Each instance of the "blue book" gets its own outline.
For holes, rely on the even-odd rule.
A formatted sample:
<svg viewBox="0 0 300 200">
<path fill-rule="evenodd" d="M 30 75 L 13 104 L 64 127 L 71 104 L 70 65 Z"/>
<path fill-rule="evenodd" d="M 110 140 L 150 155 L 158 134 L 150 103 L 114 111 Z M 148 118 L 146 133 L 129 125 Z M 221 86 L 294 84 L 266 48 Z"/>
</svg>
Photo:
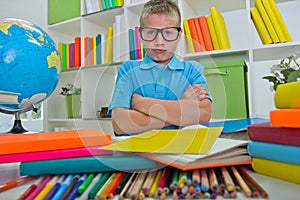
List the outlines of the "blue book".
<svg viewBox="0 0 300 200">
<path fill-rule="evenodd" d="M 223 127 L 222 133 L 236 132 L 239 131 L 246 130 L 248 125 L 261 123 L 268 122 L 269 122 L 269 119 L 262 118 L 258 118 L 247 118 L 239 119 L 227 120 L 211 122 L 203 123 L 201 124 L 208 127 Z"/>
<path fill-rule="evenodd" d="M 127 30 L 129 31 L 129 44 L 130 56 L 130 60 L 135 60 L 136 58 L 136 46 L 135 41 L 136 43 L 135 36 L 135 31 L 132 29 Z"/>
<path fill-rule="evenodd" d="M 250 156 L 260 158 L 277 161 L 300 165 L 300 146 L 295 146 L 279 144 L 262 142 L 250 141 L 248 145 L 248 152 Z"/>
<path fill-rule="evenodd" d="M 98 34 L 96 37 L 96 64 L 101 64 L 102 62 L 102 55 L 101 48 L 102 50 L 101 43 L 101 36 L 102 38 L 101 34 Z"/>
<path fill-rule="evenodd" d="M 24 162 L 20 163 L 19 169 L 21 175 L 37 176 L 41 175 L 54 174 L 73 174 L 82 173 L 101 172 L 124 171 L 132 171 L 148 169 L 152 169 L 156 167 L 156 162 L 152 160 L 146 158 L 135 154 L 124 152 L 116 152 L 112 155 L 92 156 L 86 157 L 68 158 L 64 159 L 44 160 L 40 161 Z"/>
</svg>

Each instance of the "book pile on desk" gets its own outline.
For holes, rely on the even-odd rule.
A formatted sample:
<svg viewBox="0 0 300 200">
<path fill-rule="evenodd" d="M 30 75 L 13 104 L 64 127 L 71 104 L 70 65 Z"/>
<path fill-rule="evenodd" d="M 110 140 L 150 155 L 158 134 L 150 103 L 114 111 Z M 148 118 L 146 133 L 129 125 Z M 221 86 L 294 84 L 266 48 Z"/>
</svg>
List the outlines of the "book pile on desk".
<svg viewBox="0 0 300 200">
<path fill-rule="evenodd" d="M 300 82 L 293 82 L 279 85 L 275 93 L 275 103 L 276 109 L 270 112 L 270 122 L 268 123 L 256 124 L 248 126 L 248 134 L 251 141 L 248 145 L 248 151 L 252 157 L 252 166 L 255 171 L 259 173 L 295 183 L 300 183 L 300 120 Z"/>
</svg>

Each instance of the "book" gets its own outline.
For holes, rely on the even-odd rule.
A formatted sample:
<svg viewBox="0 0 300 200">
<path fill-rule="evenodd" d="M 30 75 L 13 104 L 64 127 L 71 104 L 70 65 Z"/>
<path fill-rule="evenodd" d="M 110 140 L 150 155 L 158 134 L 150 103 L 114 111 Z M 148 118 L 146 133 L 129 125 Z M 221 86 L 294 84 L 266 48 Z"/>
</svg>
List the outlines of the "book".
<svg viewBox="0 0 300 200">
<path fill-rule="evenodd" d="M 254 7 L 250 9 L 251 14 L 251 18 L 256 29 L 263 44 L 271 44 L 272 42 L 272 40 L 266 27 L 260 14 L 259 13 L 257 8 L 255 7 Z"/>
<path fill-rule="evenodd" d="M 215 8 L 214 6 L 210 8 L 210 11 L 215 30 L 218 40 L 220 48 L 221 49 L 226 49 L 231 47 L 230 44 L 230 43 L 227 30 L 225 21 L 223 16 L 216 7 Z"/>
<path fill-rule="evenodd" d="M 254 158 L 256 157 L 252 158 L 252 167 L 255 172 L 268 176 L 269 176 L 287 181 L 293 182 L 295 183 L 300 184 L 300 172 L 299 174 L 300 169 L 300 165 L 276 161 L 260 158 Z"/>
<path fill-rule="evenodd" d="M 59 159 L 38 161 L 26 162 L 21 162 L 19 167 L 20 175 L 27 175 L 31 176 L 51 174 L 67 174 L 99 172 L 120 171 L 133 171 L 147 169 L 152 169 L 156 167 L 156 162 L 152 160 L 146 158 L 135 154 L 120 152 L 109 155 L 93 156 L 72 158 Z"/>
<path fill-rule="evenodd" d="M 248 126 L 252 124 L 256 124 L 260 123 L 269 122 L 269 119 L 257 117 L 255 117 L 251 118 L 235 119 L 229 120 L 215 121 L 204 123 L 200 123 L 203 125 L 207 127 L 223 127 L 222 133 L 226 133 L 242 131 L 246 130 Z"/>
<path fill-rule="evenodd" d="M 281 42 L 285 42 L 288 40 L 285 37 L 285 36 L 282 29 L 281 28 L 281 27 L 278 22 L 274 12 L 273 11 L 269 2 L 269 0 L 261 0 L 262 3 L 267 13 L 277 35 L 280 41 Z"/>
<path fill-rule="evenodd" d="M 189 27 L 192 40 L 194 49 L 195 52 L 199 52 L 203 51 L 203 46 L 202 46 L 204 43 L 201 32 L 199 32 L 200 30 L 200 26 L 198 22 L 197 18 L 189 18 L 188 20 L 187 18 L 188 25 Z M 202 38 L 202 43 L 201 41 Z"/>
<path fill-rule="evenodd" d="M 279 109 L 285 109 L 289 108 L 296 109 L 300 109 L 300 92 L 299 94 L 300 88 L 300 82 L 298 81 L 294 82 L 292 82 L 283 84 L 279 84 L 275 92 L 274 99 L 275 107 Z"/>
<path fill-rule="evenodd" d="M 299 122 L 300 114 L 300 109 L 276 109 L 271 111 L 270 112 L 270 122 L 272 126 L 290 127 L 293 128 L 300 128 L 300 120 Z"/>
<path fill-rule="evenodd" d="M 265 159 L 296 164 L 300 165 L 300 156 L 299 158 L 300 152 L 300 146 L 285 145 L 281 144 L 270 143 L 264 142 L 250 141 L 248 145 L 248 152 L 250 156 L 255 157 L 263 158 Z"/>
<path fill-rule="evenodd" d="M 215 50 L 219 50 L 220 48 L 217 36 L 215 30 L 212 19 L 211 15 L 210 15 L 206 17 L 210 33 L 214 49 Z"/>
<path fill-rule="evenodd" d="M 164 130 L 153 130 L 138 134 L 133 136 L 125 137 L 125 139 L 120 140 L 116 141 L 111 144 L 101 147 L 100 148 L 104 150 L 124 151 L 131 152 L 171 153 L 177 154 L 184 153 L 189 154 L 208 153 L 221 133 L 222 127 L 216 127 L 210 128 L 204 127 L 206 128 L 188 129 Z"/>
<path fill-rule="evenodd" d="M 31 133 L 19 134 L 0 134 L 0 155 L 20 153 L 30 152 L 43 151 L 63 149 L 76 148 L 94 146 L 100 146 L 110 144 L 112 141 L 111 134 L 94 129 L 83 129 L 81 130 L 71 130 L 52 132 Z"/>
<path fill-rule="evenodd" d="M 198 19 L 200 26 L 204 42 L 206 51 L 209 51 L 214 50 L 212 40 L 210 34 L 209 28 L 207 22 L 206 16 L 200 16 Z"/>
<path fill-rule="evenodd" d="M 270 122 L 265 122 L 267 123 L 253 124 L 248 126 L 247 129 L 247 133 L 249 137 L 250 140 L 260 142 L 265 142 L 279 144 L 287 145 L 300 146 L 300 133 L 299 129 L 295 128 L 283 127 L 271 126 Z"/>
<path fill-rule="evenodd" d="M 16 103 L 18 102 L 18 98 L 20 94 L 21 93 L 12 92 L 1 90 L 0 91 L 0 103 L 1 105 L 3 101 L 4 104 L 4 102 L 11 103 Z"/>
<path fill-rule="evenodd" d="M 103 155 L 112 154 L 112 151 L 104 150 L 99 149 L 99 146 L 91 146 L 93 147 L 72 148 L 68 149 L 64 149 L 45 151 L 32 152 L 20 153 L 12 154 L 0 155 L 0 163 L 24 162 L 42 160 L 48 160 L 66 158 L 79 157 L 88 156 Z"/>
<path fill-rule="evenodd" d="M 273 42 L 274 43 L 279 43 L 280 41 L 273 26 L 265 9 L 261 1 L 262 0 L 256 0 L 254 1 L 255 5 L 255 8 L 256 6 L 261 16 L 268 31 Z"/>
<path fill-rule="evenodd" d="M 243 140 L 228 139 L 222 138 L 217 138 L 216 142 L 210 151 L 206 154 L 173 154 L 151 153 L 142 153 L 138 155 L 146 156 L 145 157 L 170 166 L 183 170 L 190 170 L 195 169 L 216 167 L 225 166 L 236 165 L 251 164 L 251 158 L 247 151 L 247 145 L 249 141 Z"/>
<path fill-rule="evenodd" d="M 104 64 L 108 64 L 112 63 L 113 59 L 113 29 L 112 27 L 108 27 L 107 32 L 105 44 L 106 49 L 105 50 Z"/>
<path fill-rule="evenodd" d="M 129 41 L 129 50 L 130 60 L 135 60 L 136 58 L 136 49 L 135 40 L 136 42 L 135 37 L 135 31 L 132 29 L 128 29 Z"/>
<path fill-rule="evenodd" d="M 271 8 L 283 32 L 287 41 L 287 42 L 291 42 L 293 41 L 286 25 L 278 8 L 274 0 L 268 0 Z"/>
<path fill-rule="evenodd" d="M 187 20 L 188 19 L 184 19 L 183 22 L 184 30 L 187 42 L 188 48 L 190 53 L 194 53 L 195 52 L 192 39 L 191 36 L 190 30 L 189 27 Z"/>
</svg>

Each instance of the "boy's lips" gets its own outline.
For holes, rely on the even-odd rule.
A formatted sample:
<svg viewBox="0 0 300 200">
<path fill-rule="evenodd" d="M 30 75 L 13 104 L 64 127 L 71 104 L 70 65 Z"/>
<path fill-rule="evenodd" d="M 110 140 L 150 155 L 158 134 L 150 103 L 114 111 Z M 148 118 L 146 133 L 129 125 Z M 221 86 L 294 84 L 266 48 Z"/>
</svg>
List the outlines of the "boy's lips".
<svg viewBox="0 0 300 200">
<path fill-rule="evenodd" d="M 162 49 L 153 49 L 154 52 L 159 53 L 163 53 L 167 51 L 163 49 Z"/>
</svg>

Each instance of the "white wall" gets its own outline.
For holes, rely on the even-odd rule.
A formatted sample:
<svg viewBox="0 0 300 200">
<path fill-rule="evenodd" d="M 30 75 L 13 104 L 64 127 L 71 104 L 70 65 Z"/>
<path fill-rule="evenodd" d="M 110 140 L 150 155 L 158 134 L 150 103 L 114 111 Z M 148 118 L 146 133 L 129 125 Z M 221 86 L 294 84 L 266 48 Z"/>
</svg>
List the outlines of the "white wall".
<svg viewBox="0 0 300 200">
<path fill-rule="evenodd" d="M 47 26 L 47 0 L 0 0 L 0 18 L 17 18 L 25 20 L 30 22 L 36 25 L 45 30 Z M 0 133 L 9 131 L 12 128 L 14 116 L 12 115 L 8 115 L 0 113 Z M 42 120 L 32 120 L 24 121 L 23 119 L 22 123 L 25 129 L 29 131 L 43 131 L 43 124 Z"/>
</svg>

